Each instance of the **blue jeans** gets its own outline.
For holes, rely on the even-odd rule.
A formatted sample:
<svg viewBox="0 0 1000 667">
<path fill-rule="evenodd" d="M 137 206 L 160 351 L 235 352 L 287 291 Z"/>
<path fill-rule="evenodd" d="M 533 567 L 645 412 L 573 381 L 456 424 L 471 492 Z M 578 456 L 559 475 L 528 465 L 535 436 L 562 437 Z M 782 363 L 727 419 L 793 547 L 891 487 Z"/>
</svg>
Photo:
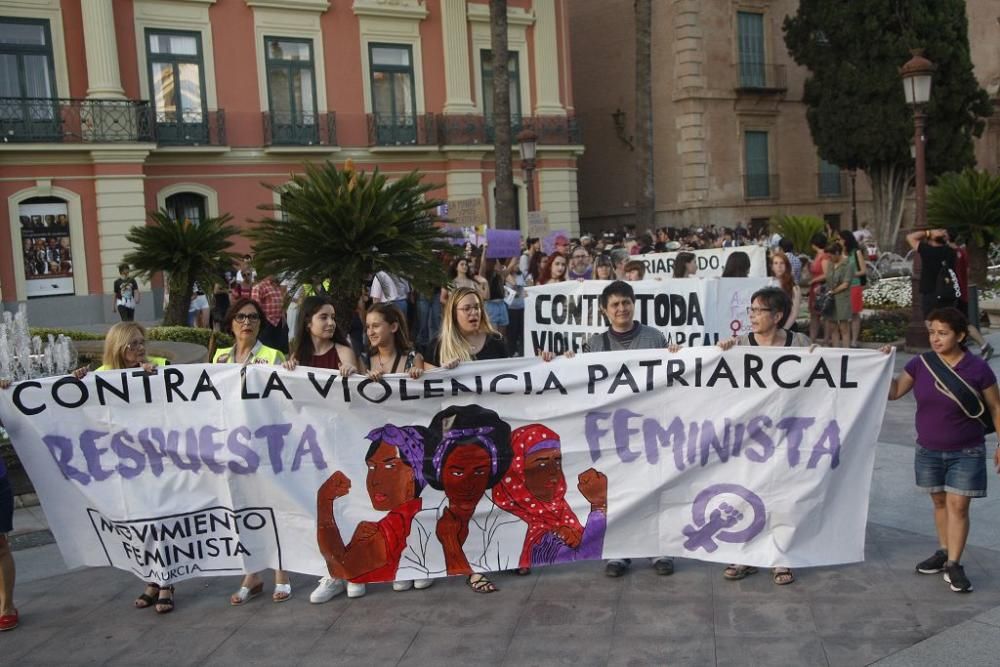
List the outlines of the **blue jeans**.
<svg viewBox="0 0 1000 667">
<path fill-rule="evenodd" d="M 916 485 L 931 493 L 943 492 L 970 497 L 985 497 L 987 493 L 987 470 L 984 445 L 951 451 L 932 450 L 917 446 L 914 463 Z"/>
<path fill-rule="evenodd" d="M 442 312 L 440 300 L 440 292 L 436 289 L 430 296 L 418 295 L 416 302 L 416 328 L 414 341 L 418 350 L 422 351 L 426 349 L 438 334 L 440 329 Z"/>
</svg>

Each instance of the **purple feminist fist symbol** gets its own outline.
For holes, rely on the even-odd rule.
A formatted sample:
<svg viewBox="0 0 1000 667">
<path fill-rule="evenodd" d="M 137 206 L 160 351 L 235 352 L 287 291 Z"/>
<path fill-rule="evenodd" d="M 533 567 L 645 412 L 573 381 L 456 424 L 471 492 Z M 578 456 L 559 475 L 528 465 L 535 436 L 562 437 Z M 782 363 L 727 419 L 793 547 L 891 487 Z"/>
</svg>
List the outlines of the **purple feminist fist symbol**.
<svg viewBox="0 0 1000 667">
<path fill-rule="evenodd" d="M 718 548 L 716 540 L 729 543 L 747 543 L 762 531 L 766 520 L 765 506 L 760 497 L 744 487 L 733 484 L 716 484 L 708 487 L 697 495 L 692 507 L 692 520 L 694 525 L 687 525 L 681 531 L 688 538 L 683 545 L 686 550 L 694 551 L 701 547 L 710 554 Z M 726 502 L 722 502 L 706 516 L 706 511 L 711 500 L 726 494 L 734 495 L 744 500 L 753 512 L 749 526 L 741 530 L 729 531 L 744 520 L 744 513 Z"/>
</svg>

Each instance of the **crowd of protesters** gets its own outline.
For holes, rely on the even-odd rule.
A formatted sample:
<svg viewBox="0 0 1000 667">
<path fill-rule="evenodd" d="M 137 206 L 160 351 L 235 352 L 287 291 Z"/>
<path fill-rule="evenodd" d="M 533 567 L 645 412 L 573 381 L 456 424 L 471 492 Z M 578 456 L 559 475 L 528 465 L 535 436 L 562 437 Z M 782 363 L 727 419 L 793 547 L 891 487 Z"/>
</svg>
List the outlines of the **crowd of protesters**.
<svg viewBox="0 0 1000 667">
<path fill-rule="evenodd" d="M 366 280 L 349 332 L 338 326 L 334 303 L 310 286 L 284 285 L 273 276 L 257 276 L 249 254 L 237 270 L 211 287 L 212 301 L 198 286 L 192 302 L 192 324 L 207 323 L 233 336 L 233 346 L 212 351 L 212 363 L 302 366 L 335 369 L 345 376 L 361 373 L 375 380 L 386 374 L 405 373 L 415 379 L 427 370 L 474 361 L 515 357 L 522 348 L 525 287 L 574 280 L 606 280 L 599 304 L 610 325 L 606 332 L 592 335 L 582 347 L 587 352 L 669 347 L 663 334 L 634 320 L 635 292 L 631 282 L 644 279 L 645 265 L 634 257 L 655 252 L 676 252 L 672 278 L 697 278 L 696 249 L 731 248 L 721 277 L 746 277 L 750 270 L 750 257 L 738 247 L 753 242 L 767 247 L 770 285 L 754 293 L 749 307 L 750 333 L 719 342 L 723 352 L 735 346 L 812 347 L 821 336 L 833 347 L 857 347 L 867 270 L 864 234 L 829 230 L 812 237 L 812 256 L 798 256 L 785 238 L 763 234 L 753 239 L 739 226 L 735 229 L 662 229 L 638 235 L 617 234 L 556 239 L 551 252 L 543 253 L 540 238 L 526 238 L 519 257 L 489 258 L 486 247 L 467 245 L 448 260 L 449 282 L 428 294 L 416 293 L 405 280 L 382 271 Z M 931 494 L 941 548 L 915 568 L 922 574 L 942 573 L 954 592 L 973 590 L 959 560 L 967 538 L 969 499 L 985 495 L 984 424 L 936 388 L 938 369 L 913 359 L 892 385 L 888 397 L 895 400 L 914 387 L 918 405 L 916 483 Z M 933 351 L 968 387 L 974 388 L 995 425 L 1000 427 L 1000 397 L 993 372 L 985 362 L 966 354 L 966 335 L 978 338 L 985 358 L 993 352 L 961 311 L 967 306 L 940 286 L 942 277 L 960 282 L 962 248 L 951 244 L 944 229 L 912 233 L 907 240 L 936 271 L 920 287 Z M 102 370 L 139 367 L 152 374 L 166 361 L 145 355 L 145 330 L 137 323 L 123 320 L 107 333 Z M 18 615 L 13 606 L 13 560 L 5 537 L 12 512 L 8 486 L 0 502 L 0 631 L 17 627 Z M 382 571 L 374 578 L 331 567 L 331 576 L 321 578 L 309 601 L 322 604 L 343 592 L 354 599 L 365 594 L 368 581 L 383 581 Z M 174 610 L 173 585 L 148 581 L 133 605 L 166 614 Z M 334 522 L 319 518 L 320 548 L 328 563 L 339 562 L 346 548 Z M 262 593 L 265 584 L 258 573 L 247 573 L 229 600 L 239 606 Z M 605 502 L 599 478 L 589 484 L 595 534 L 604 527 Z M 409 466 L 404 435 L 384 434 L 371 447 L 387 447 Z M 499 589 L 487 574 L 462 571 L 472 592 L 491 593 Z M 273 602 L 284 602 L 293 596 L 287 573 L 275 570 Z M 757 572 L 755 567 L 731 563 L 722 576 L 736 581 Z M 396 591 L 427 588 L 432 579 L 401 579 L 392 584 Z M 790 568 L 777 566 L 772 572 L 773 583 L 786 586 L 796 580 Z M 629 559 L 607 561 L 605 573 L 616 578 L 628 572 Z M 664 555 L 651 561 L 658 575 L 674 573 L 674 560 Z M 138 300 L 134 290 L 127 294 L 129 268 L 123 265 L 120 301 Z M 801 306 L 808 305 L 808 331 L 797 331 Z M 528 560 L 513 572 L 526 575 L 534 561 Z M 538 351 L 543 360 L 552 361 L 552 352 Z M 383 569 L 396 571 L 388 557 Z M 331 503 L 338 491 L 331 482 Z"/>
</svg>

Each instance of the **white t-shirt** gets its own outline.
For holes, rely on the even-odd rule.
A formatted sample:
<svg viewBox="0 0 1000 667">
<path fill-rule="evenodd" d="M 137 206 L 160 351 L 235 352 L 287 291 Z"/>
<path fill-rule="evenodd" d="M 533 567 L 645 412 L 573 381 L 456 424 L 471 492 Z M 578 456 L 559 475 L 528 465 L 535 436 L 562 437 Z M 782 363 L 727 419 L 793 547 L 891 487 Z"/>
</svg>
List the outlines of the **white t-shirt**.
<svg viewBox="0 0 1000 667">
<path fill-rule="evenodd" d="M 376 303 L 383 302 L 391 302 L 406 299 L 410 291 L 410 287 L 407 281 L 395 277 L 383 271 L 379 271 L 373 280 L 370 292 L 370 296 Z"/>
</svg>

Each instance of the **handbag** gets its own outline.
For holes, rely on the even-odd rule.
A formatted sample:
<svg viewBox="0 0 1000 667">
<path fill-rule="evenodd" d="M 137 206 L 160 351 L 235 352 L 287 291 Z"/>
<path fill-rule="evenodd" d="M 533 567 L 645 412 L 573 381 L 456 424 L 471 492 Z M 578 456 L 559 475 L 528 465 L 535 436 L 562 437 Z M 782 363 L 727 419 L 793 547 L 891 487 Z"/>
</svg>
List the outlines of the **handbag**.
<svg viewBox="0 0 1000 667">
<path fill-rule="evenodd" d="M 824 316 L 829 316 L 833 314 L 835 309 L 835 296 L 827 287 L 823 286 L 817 291 L 814 303 L 814 312 L 819 315 Z"/>
<path fill-rule="evenodd" d="M 935 379 L 935 385 L 938 390 L 956 403 L 969 418 L 979 420 L 987 435 L 996 431 L 990 414 L 985 405 L 979 392 L 972 387 L 933 351 L 919 355 L 927 369 Z"/>
</svg>

